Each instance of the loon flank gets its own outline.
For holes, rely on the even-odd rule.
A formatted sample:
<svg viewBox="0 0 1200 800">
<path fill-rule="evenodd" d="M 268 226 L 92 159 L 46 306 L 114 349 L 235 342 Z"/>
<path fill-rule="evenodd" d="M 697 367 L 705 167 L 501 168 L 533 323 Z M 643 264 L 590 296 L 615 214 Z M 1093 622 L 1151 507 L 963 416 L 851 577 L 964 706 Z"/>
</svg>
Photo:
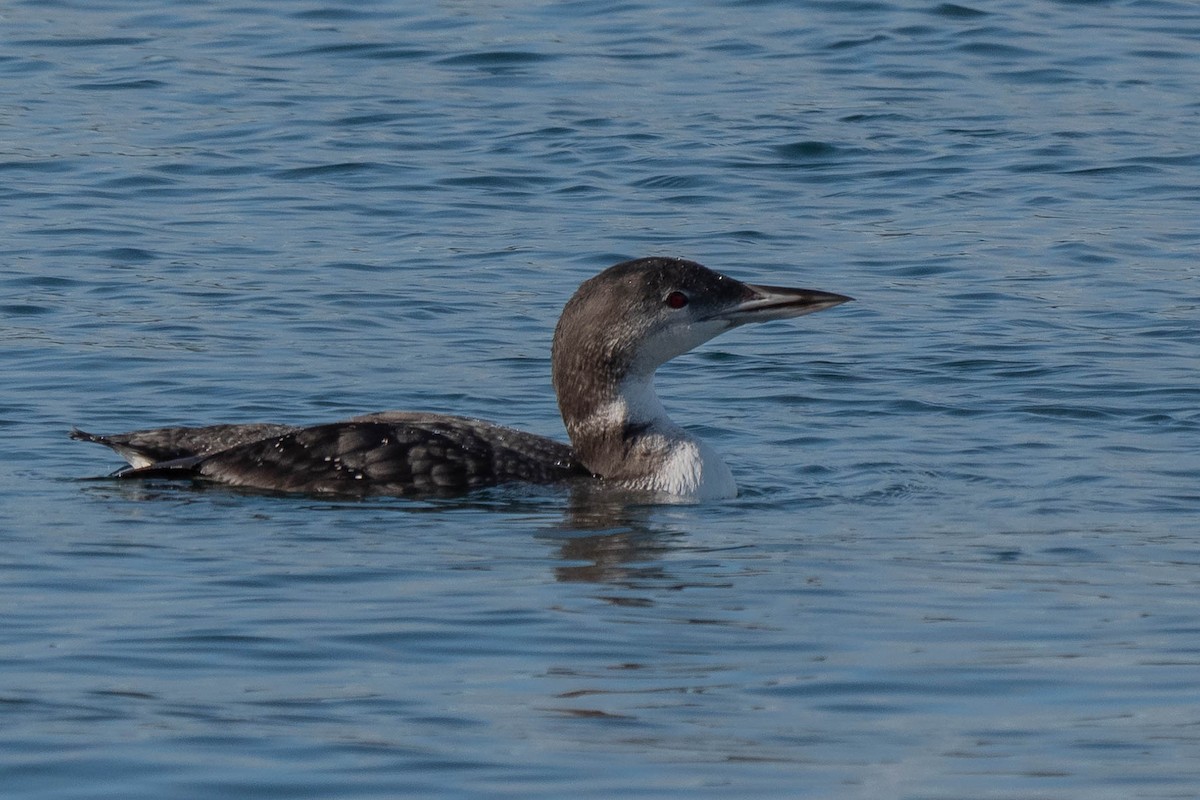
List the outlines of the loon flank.
<svg viewBox="0 0 1200 800">
<path fill-rule="evenodd" d="M 622 262 L 585 281 L 565 306 L 553 337 L 552 380 L 571 445 L 479 420 L 433 413 L 381 412 L 321 425 L 232 424 L 163 428 L 106 436 L 73 430 L 71 438 L 108 445 L 130 463 L 116 478 L 190 478 L 267 491 L 345 494 L 446 495 L 509 482 L 548 483 L 587 481 L 679 500 L 709 500 L 736 496 L 736 485 L 728 468 L 710 447 L 669 419 L 653 389 L 653 373 L 664 363 L 739 325 L 796 317 L 836 306 L 852 298 L 830 292 L 746 284 L 688 260 L 654 257 Z"/>
</svg>

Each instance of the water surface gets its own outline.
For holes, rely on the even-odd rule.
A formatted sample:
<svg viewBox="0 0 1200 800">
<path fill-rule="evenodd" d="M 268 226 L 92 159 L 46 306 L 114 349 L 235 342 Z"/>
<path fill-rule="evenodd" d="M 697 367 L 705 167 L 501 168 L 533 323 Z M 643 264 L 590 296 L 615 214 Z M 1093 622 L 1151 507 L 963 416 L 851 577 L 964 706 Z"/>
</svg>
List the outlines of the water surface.
<svg viewBox="0 0 1200 800">
<path fill-rule="evenodd" d="M 0 62 L 0 423 L 8 454 L 1 464 L 0 782 L 21 798 L 428 797 L 1182 798 L 1200 793 L 1197 389 L 1200 18 L 1188 2 L 725 2 L 666 9 L 647 3 L 331 4 L 35 3 L 6 6 Z M 658 383 L 668 409 L 725 454 L 743 490 L 736 502 L 705 506 L 596 508 L 555 490 L 499 490 L 462 500 L 341 502 L 93 480 L 117 465 L 106 452 L 65 439 L 71 424 L 102 431 L 185 422 L 326 420 L 389 407 L 452 411 L 562 436 L 549 381 L 549 339 L 561 305 L 582 279 L 620 259 L 655 254 L 684 255 L 748 280 L 845 292 L 859 301 L 806 319 L 737 331 L 662 369 Z"/>
</svg>

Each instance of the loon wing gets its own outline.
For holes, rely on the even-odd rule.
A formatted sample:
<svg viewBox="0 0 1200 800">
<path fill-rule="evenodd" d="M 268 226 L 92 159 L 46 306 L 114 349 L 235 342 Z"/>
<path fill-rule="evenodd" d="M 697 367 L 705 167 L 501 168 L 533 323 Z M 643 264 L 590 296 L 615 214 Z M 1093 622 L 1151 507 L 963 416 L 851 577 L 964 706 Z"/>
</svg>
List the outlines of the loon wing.
<svg viewBox="0 0 1200 800">
<path fill-rule="evenodd" d="M 71 439 L 102 444 L 114 450 L 134 468 L 144 468 L 156 464 L 196 456 L 204 456 L 247 443 L 282 434 L 294 429 L 292 426 L 263 423 L 223 424 L 199 427 L 171 427 L 143 430 L 111 435 L 97 435 L 75 428 L 70 433 Z"/>
<path fill-rule="evenodd" d="M 121 478 L 164 477 L 190 477 L 259 490 L 311 493 L 419 495 L 451 494 L 512 481 L 552 483 L 590 475 L 566 444 L 510 428 L 461 417 L 407 412 L 385 412 L 343 422 L 289 429 L 279 434 L 242 443 L 205 456 L 192 455 L 121 472 Z"/>
</svg>

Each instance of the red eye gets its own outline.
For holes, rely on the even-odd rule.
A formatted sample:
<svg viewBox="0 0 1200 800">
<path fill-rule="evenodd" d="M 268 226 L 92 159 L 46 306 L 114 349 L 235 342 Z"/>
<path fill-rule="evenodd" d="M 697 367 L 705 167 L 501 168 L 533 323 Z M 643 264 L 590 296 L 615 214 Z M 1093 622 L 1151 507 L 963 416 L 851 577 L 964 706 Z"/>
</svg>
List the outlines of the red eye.
<svg viewBox="0 0 1200 800">
<path fill-rule="evenodd" d="M 689 299 L 687 295 L 680 291 L 674 291 L 667 295 L 665 301 L 668 306 L 673 309 L 680 309 L 688 305 Z"/>
</svg>

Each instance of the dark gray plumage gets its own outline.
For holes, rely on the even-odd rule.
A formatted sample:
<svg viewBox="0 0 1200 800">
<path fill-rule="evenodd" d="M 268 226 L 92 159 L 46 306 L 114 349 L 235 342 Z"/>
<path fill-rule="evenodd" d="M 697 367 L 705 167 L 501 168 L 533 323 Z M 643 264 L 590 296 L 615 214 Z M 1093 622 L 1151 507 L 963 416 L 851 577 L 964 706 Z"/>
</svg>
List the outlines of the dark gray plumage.
<svg viewBox="0 0 1200 800">
<path fill-rule="evenodd" d="M 513 481 L 546 484 L 590 475 L 574 457 L 569 446 L 547 438 L 469 418 L 412 412 L 381 412 L 341 422 L 302 427 L 259 424 L 158 429 L 108 437 L 74 431 L 73 438 L 105 444 L 121 453 L 136 452 L 137 465 L 117 473 L 120 478 L 198 477 L 234 486 L 308 493 L 417 495 L 453 493 Z"/>
</svg>

